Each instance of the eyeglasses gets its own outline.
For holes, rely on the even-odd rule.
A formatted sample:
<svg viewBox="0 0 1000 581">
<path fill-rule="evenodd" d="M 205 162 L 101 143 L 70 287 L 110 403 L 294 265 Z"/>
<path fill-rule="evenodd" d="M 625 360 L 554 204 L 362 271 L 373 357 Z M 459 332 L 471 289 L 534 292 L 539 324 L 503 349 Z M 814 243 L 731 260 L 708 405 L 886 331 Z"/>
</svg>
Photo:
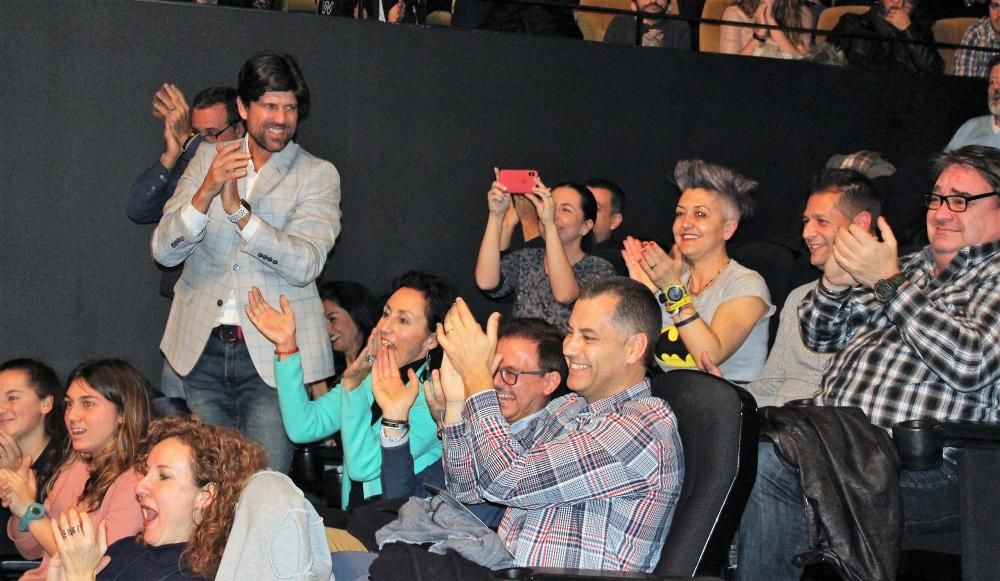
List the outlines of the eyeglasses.
<svg viewBox="0 0 1000 581">
<path fill-rule="evenodd" d="M 502 380 L 507 386 L 513 386 L 517 384 L 519 376 L 522 375 L 543 376 L 548 372 L 543 370 L 531 371 L 523 371 L 508 367 L 503 367 L 498 370 Z"/>
<path fill-rule="evenodd" d="M 966 211 L 969 202 L 1000 194 L 994 191 L 972 196 L 958 195 L 951 195 L 945 196 L 932 193 L 924 195 L 924 203 L 928 209 L 933 210 L 940 208 L 943 202 L 947 205 L 948 209 L 956 213 Z"/>
<path fill-rule="evenodd" d="M 218 139 L 221 135 L 227 131 L 240 121 L 239 119 L 235 120 L 225 127 L 219 130 L 209 129 L 201 132 L 203 138 L 208 139 Z"/>
</svg>

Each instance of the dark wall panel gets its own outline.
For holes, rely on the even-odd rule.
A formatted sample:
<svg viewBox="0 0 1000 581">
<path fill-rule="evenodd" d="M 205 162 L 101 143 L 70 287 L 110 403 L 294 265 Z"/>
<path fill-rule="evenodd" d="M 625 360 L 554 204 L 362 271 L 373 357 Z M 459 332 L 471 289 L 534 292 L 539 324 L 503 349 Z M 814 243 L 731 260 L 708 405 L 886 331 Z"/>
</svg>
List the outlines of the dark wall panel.
<svg viewBox="0 0 1000 581">
<path fill-rule="evenodd" d="M 629 195 L 628 231 L 667 242 L 676 193 L 667 180 L 678 158 L 698 157 L 729 164 L 761 182 L 758 216 L 740 229 L 739 239 L 795 239 L 801 195 L 809 175 L 831 154 L 864 148 L 883 151 L 904 170 L 898 190 L 912 193 L 926 186 L 926 158 L 944 145 L 960 122 L 984 109 L 985 85 L 981 81 L 873 73 L 759 59 L 681 53 L 470 31 L 393 26 L 347 20 L 156 2 L 1 0 L 0 45 L 5 56 L 0 94 L 0 197 L 5 205 L 0 217 L 0 360 L 25 355 L 46 357 L 64 372 L 86 357 L 110 355 L 133 359 L 150 377 L 159 373 L 158 343 L 169 305 L 158 294 L 158 273 L 148 254 L 151 227 L 135 226 L 125 218 L 125 194 L 134 177 L 159 155 L 161 124 L 150 116 L 150 98 L 160 82 L 176 82 L 191 96 L 203 85 L 235 84 L 238 67 L 251 53 L 272 48 L 298 56 L 313 92 L 313 116 L 300 126 L 299 141 L 310 151 L 335 163 L 343 176 L 344 229 L 324 274 L 325 278 L 354 278 L 380 289 L 405 268 L 424 268 L 451 278 L 481 313 L 494 306 L 473 290 L 472 269 L 486 213 L 484 199 L 494 165 L 537 168 L 548 183 L 601 175 L 622 183 Z M 916 196 L 900 205 L 900 215 L 913 218 Z"/>
</svg>

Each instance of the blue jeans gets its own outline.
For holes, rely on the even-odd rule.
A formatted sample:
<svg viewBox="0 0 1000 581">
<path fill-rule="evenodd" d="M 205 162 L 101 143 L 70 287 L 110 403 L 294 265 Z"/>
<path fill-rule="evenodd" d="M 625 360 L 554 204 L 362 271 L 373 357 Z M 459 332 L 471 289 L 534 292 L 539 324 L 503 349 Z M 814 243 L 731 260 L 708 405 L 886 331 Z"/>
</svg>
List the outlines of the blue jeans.
<svg viewBox="0 0 1000 581">
<path fill-rule="evenodd" d="M 188 405 L 193 412 L 212 424 L 234 428 L 264 447 L 270 469 L 287 474 L 292 460 L 293 446 L 286 434 L 281 417 L 276 389 L 267 385 L 258 375 L 244 341 L 223 341 L 213 331 L 197 363 L 184 379 L 184 389 Z"/>
<path fill-rule="evenodd" d="M 798 472 L 786 466 L 778 457 L 771 442 L 760 442 L 758 456 L 758 471 L 755 484 L 740 524 L 737 581 L 780 580 L 797 581 L 803 571 L 792 564 L 792 557 L 810 549 L 805 508 Z M 946 464 L 939 469 L 925 471 L 901 471 L 899 477 L 903 505 L 904 531 L 952 531 L 958 528 L 958 487 L 957 474 L 953 467 Z"/>
</svg>

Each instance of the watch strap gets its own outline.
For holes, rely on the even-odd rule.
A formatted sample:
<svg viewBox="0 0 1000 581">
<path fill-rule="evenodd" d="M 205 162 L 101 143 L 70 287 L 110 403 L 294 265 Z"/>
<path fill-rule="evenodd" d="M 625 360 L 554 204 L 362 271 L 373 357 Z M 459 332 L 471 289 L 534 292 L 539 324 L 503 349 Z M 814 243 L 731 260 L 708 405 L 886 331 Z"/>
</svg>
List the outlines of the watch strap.
<svg viewBox="0 0 1000 581">
<path fill-rule="evenodd" d="M 236 224 L 246 216 L 251 213 L 251 207 L 247 201 L 240 199 L 240 208 L 235 213 L 231 214 L 227 214 L 228 218 L 232 223 Z"/>
<path fill-rule="evenodd" d="M 16 529 L 20 532 L 28 532 L 30 523 L 45 517 L 46 513 L 45 507 L 41 504 L 36 502 L 28 506 L 24 514 L 19 521 Z"/>
</svg>

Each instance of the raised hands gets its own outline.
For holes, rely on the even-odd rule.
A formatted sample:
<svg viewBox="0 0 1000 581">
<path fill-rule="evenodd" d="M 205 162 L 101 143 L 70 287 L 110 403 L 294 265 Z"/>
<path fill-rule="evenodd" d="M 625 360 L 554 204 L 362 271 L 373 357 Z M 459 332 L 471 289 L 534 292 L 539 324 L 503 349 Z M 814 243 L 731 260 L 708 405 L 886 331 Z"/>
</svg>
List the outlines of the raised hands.
<svg viewBox="0 0 1000 581">
<path fill-rule="evenodd" d="M 487 322 L 485 333 L 463 300 L 459 297 L 446 315 L 443 323 L 437 324 L 437 339 L 464 384 L 465 399 L 478 392 L 493 388 L 492 371 L 498 335 L 499 313 L 493 313 Z M 443 377 L 444 391 L 449 392 L 448 378 Z"/>
<path fill-rule="evenodd" d="M 461 376 L 455 368 L 446 352 L 442 361 L 441 368 L 432 372 L 431 381 L 424 384 L 425 397 L 432 416 L 438 423 L 439 427 L 459 420 L 466 397 L 464 383 Z"/>
<path fill-rule="evenodd" d="M 490 214 L 499 218 L 504 218 L 508 208 L 511 206 L 511 195 L 508 188 L 500 181 L 499 174 L 499 169 L 494 167 L 495 179 L 492 183 L 487 195 L 489 212 Z"/>
<path fill-rule="evenodd" d="M 30 467 L 32 461 L 30 457 L 23 456 L 17 470 L 5 469 L 0 469 L 0 499 L 3 505 L 9 509 L 14 516 L 21 518 L 32 503 L 36 502 L 37 494 L 37 485 L 34 471 Z"/>
<path fill-rule="evenodd" d="M 163 135 L 165 148 L 161 158 L 161 163 L 168 169 L 172 169 L 183 151 L 183 146 L 192 130 L 189 107 L 185 97 L 179 88 L 173 84 L 165 83 L 154 95 L 152 103 L 153 114 L 155 118 L 163 119 L 164 123 Z"/>
<path fill-rule="evenodd" d="M 372 370 L 375 361 L 379 350 L 380 341 L 380 336 L 377 328 L 370 333 L 368 341 L 365 347 L 361 350 L 357 356 L 344 371 L 341 376 L 341 387 L 346 391 L 351 391 L 360 385 Z"/>
<path fill-rule="evenodd" d="M 106 521 L 101 520 L 95 528 L 88 513 L 71 507 L 56 518 L 48 519 L 58 551 L 58 560 L 57 569 L 62 575 L 56 579 L 64 579 L 68 581 L 90 580 L 95 578 L 97 572 L 109 562 L 105 556 L 108 546 Z"/>
<path fill-rule="evenodd" d="M 535 177 L 535 185 L 531 192 L 525 195 L 527 199 L 531 201 L 534 206 L 544 232 L 547 228 L 554 232 L 555 204 L 551 190 L 543 184 L 541 180 Z"/>
<path fill-rule="evenodd" d="M 420 384 L 416 375 L 412 369 L 408 369 L 409 388 L 402 380 L 400 376 L 398 359 L 394 348 L 385 348 L 378 351 L 372 369 L 372 389 L 375 399 L 382 411 L 385 418 L 404 421 L 409 417 L 409 413 L 419 394 Z"/>
<path fill-rule="evenodd" d="M 684 262 L 677 245 L 673 246 L 670 253 L 665 252 L 656 242 L 643 242 L 631 237 L 627 237 L 623 244 L 623 256 L 629 269 L 630 277 L 646 285 L 654 292 L 671 284 L 680 284 L 683 270 Z"/>
<path fill-rule="evenodd" d="M 259 288 L 253 287 L 248 294 L 248 302 L 244 308 L 247 316 L 264 337 L 275 344 L 276 350 L 284 352 L 294 352 L 297 347 L 295 336 L 296 327 L 294 313 L 289 302 L 283 294 L 279 297 L 280 312 L 276 310 L 266 302 Z"/>
<path fill-rule="evenodd" d="M 0 469 L 17 470 L 21 463 L 22 459 L 22 452 L 15 439 L 4 431 L 0 430 Z"/>
<path fill-rule="evenodd" d="M 877 224 L 883 238 L 881 242 L 873 235 L 857 224 L 852 224 L 847 228 L 840 229 L 835 240 L 832 258 L 838 265 L 858 283 L 867 287 L 872 287 L 880 280 L 888 278 L 899 272 L 898 255 L 898 244 L 890 227 L 884 217 L 879 217 Z M 825 268 L 823 277 L 827 277 Z"/>
</svg>

